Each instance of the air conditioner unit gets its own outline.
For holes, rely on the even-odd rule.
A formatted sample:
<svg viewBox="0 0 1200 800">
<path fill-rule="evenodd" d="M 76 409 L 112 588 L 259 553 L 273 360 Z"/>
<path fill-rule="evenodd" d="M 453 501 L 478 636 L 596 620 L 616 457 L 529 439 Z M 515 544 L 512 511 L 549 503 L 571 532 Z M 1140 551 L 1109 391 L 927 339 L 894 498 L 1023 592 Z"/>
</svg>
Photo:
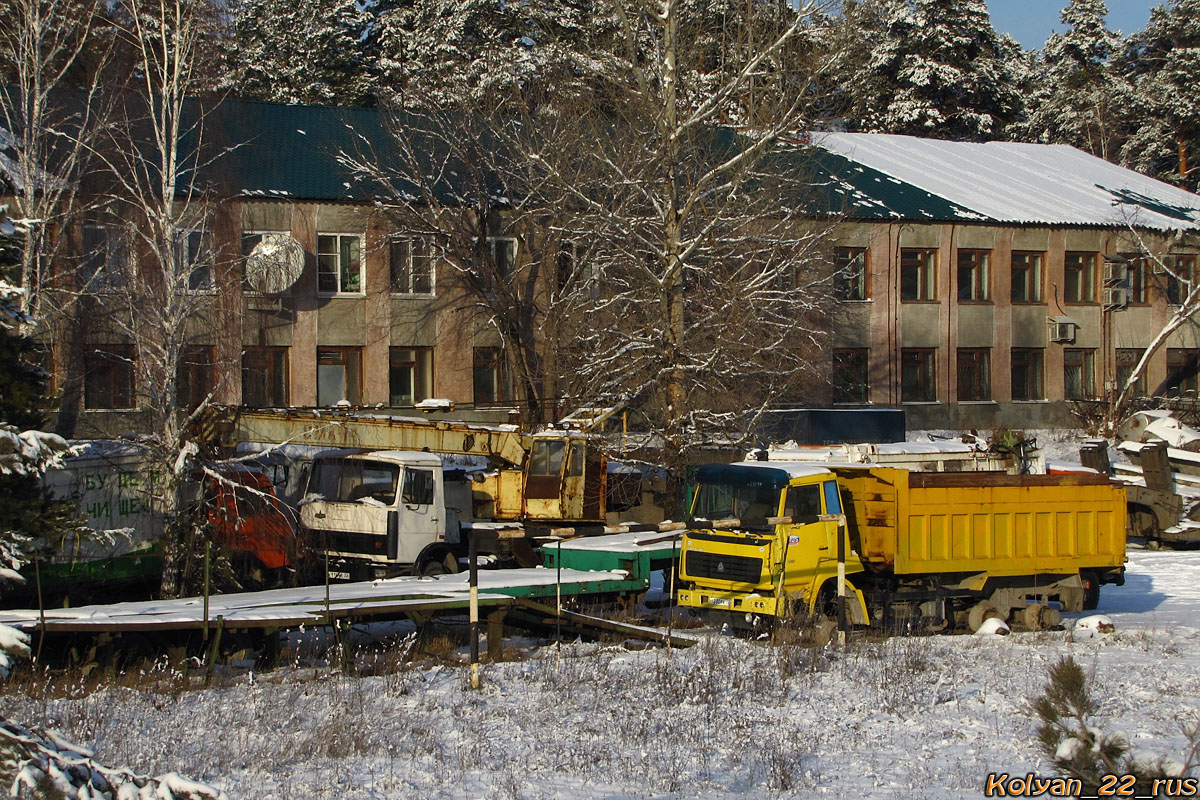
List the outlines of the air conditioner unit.
<svg viewBox="0 0 1200 800">
<path fill-rule="evenodd" d="M 1060 343 L 1073 343 L 1075 342 L 1078 325 L 1072 318 L 1062 316 L 1048 318 L 1050 330 L 1049 331 L 1051 342 Z"/>
<path fill-rule="evenodd" d="M 1129 279 L 1129 266 L 1125 261 L 1118 262 L 1105 260 L 1103 279 L 1105 286 L 1114 286 L 1120 284 L 1127 284 Z"/>
<path fill-rule="evenodd" d="M 1129 300 L 1129 292 L 1127 288 L 1113 287 L 1107 287 L 1103 289 L 1103 305 L 1106 310 L 1123 310 L 1128 306 Z"/>
</svg>

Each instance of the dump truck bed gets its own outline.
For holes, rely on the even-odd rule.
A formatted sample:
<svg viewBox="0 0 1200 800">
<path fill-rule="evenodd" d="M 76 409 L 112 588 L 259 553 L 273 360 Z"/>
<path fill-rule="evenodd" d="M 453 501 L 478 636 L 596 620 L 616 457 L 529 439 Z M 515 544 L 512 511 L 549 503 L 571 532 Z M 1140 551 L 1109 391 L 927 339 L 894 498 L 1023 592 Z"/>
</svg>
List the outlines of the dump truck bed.
<svg viewBox="0 0 1200 800">
<path fill-rule="evenodd" d="M 1040 475 L 1015 475 L 984 473 L 925 473 L 884 467 L 858 468 L 830 466 L 841 481 L 852 545 L 871 568 L 889 569 L 898 575 L 987 572 L 993 576 L 1072 573 L 1084 569 L 1120 567 L 1125 562 L 1126 504 L 1124 489 L 1098 474 Z"/>
</svg>

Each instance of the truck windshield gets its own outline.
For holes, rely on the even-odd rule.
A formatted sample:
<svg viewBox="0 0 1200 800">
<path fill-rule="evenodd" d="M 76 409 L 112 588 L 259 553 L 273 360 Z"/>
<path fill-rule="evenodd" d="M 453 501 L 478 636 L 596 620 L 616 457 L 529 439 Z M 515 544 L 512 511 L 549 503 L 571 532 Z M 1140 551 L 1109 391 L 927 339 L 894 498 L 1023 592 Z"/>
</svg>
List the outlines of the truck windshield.
<svg viewBox="0 0 1200 800">
<path fill-rule="evenodd" d="M 394 502 L 399 473 L 399 466 L 382 462 L 338 458 L 340 459 L 320 459 L 314 462 L 309 492 L 321 495 L 329 502 L 358 502 L 367 498 L 389 505 Z"/>
<path fill-rule="evenodd" d="M 711 521 L 733 519 L 740 521 L 740 528 L 755 530 L 770 530 L 767 518 L 777 516 L 781 491 L 770 482 L 765 485 L 750 483 L 702 483 L 697 486 L 691 514 L 692 520 L 702 519 Z"/>
</svg>

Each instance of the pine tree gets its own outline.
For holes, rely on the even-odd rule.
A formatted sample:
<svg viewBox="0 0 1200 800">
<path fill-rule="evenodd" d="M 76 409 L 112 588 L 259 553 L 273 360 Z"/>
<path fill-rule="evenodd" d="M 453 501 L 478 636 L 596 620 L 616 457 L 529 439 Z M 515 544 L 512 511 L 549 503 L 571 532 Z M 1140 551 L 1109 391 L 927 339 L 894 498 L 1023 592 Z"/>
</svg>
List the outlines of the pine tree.
<svg viewBox="0 0 1200 800">
<path fill-rule="evenodd" d="M 851 78 L 858 86 L 855 127 L 869 131 L 896 133 L 947 139 L 985 140 L 999 137 L 1007 125 L 1021 115 L 1022 105 L 1008 62 L 1019 56 L 1020 48 L 1008 35 L 999 36 L 992 26 L 984 0 L 874 0 L 855 11 L 864 20 L 878 27 L 864 31 L 869 55 L 862 73 Z"/>
<path fill-rule="evenodd" d="M 380 52 L 378 67 L 387 91 L 418 105 L 424 97 L 442 108 L 457 101 L 476 103 L 517 98 L 534 108 L 551 100 L 592 89 L 595 74 L 603 69 L 604 57 L 597 55 L 597 43 L 611 38 L 616 30 L 611 9 L 606 3 L 587 0 L 512 3 L 501 0 L 472 0 L 451 4 L 433 0 L 413 0 L 397 4 L 380 14 Z"/>
<path fill-rule="evenodd" d="M 1051 35 L 1037 60 L 1028 89 L 1029 118 L 1014 131 L 1016 137 L 1036 142 L 1069 144 L 1106 159 L 1115 157 L 1120 143 L 1120 128 L 1116 108 L 1118 97 L 1127 91 L 1121 76 L 1113 69 L 1112 59 L 1121 48 L 1121 37 L 1105 26 L 1107 8 L 1103 0 L 1072 0 L 1060 16 L 1069 29 L 1064 33 Z"/>
<path fill-rule="evenodd" d="M 1123 59 L 1123 67 L 1131 88 L 1122 96 L 1122 105 L 1126 111 L 1130 134 L 1120 154 L 1124 165 L 1196 191 L 1200 184 L 1200 104 L 1195 90 L 1200 83 L 1200 0 L 1169 0 L 1167 4 L 1153 9 L 1147 27 L 1132 38 Z"/>
<path fill-rule="evenodd" d="M 14 571 L 25 563 L 38 543 L 47 544 L 64 535 L 79 530 L 72 503 L 56 498 L 40 484 L 41 471 L 56 462 L 66 448 L 66 442 L 53 435 L 39 432 L 46 422 L 44 410 L 47 404 L 47 374 L 33 363 L 35 346 L 32 340 L 19 332 L 20 326 L 33 322 L 19 308 L 20 289 L 7 282 L 20 263 L 14 226 L 0 205 L 0 590 L 8 579 L 17 579 Z"/>
<path fill-rule="evenodd" d="M 333 104 L 371 104 L 377 81 L 374 63 L 377 29 L 375 16 L 353 0 L 242 0 L 234 15 L 234 30 L 228 57 L 232 63 L 227 88 L 243 97 L 290 103 Z"/>
</svg>

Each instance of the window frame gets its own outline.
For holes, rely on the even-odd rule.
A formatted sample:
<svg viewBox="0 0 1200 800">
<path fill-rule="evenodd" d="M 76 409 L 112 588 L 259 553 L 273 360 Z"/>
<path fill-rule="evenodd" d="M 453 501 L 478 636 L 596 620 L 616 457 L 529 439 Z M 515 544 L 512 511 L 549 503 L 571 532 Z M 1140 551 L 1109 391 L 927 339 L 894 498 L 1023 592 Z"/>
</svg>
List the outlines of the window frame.
<svg viewBox="0 0 1200 800">
<path fill-rule="evenodd" d="M 434 348 L 425 346 L 390 346 L 389 351 L 389 407 L 409 407 L 433 396 Z M 397 403 L 393 379 L 393 370 L 406 368 L 410 370 L 410 379 L 412 403 Z M 412 359 L 400 359 L 400 353 L 413 353 Z"/>
<path fill-rule="evenodd" d="M 84 252 L 79 271 L 79 289 L 96 293 L 113 293 L 129 289 L 132 248 L 124 227 L 120 225 L 99 223 L 84 223 L 81 232 L 81 246 Z M 102 250 L 89 252 L 89 231 L 102 231 Z M 101 281 L 96 278 L 101 275 L 105 276 Z"/>
<path fill-rule="evenodd" d="M 84 411 L 128 411 L 138 408 L 137 398 L 136 351 L 133 345 L 128 343 L 90 345 L 84 359 L 83 405 Z M 101 369 L 106 380 L 107 386 L 97 386 Z M 102 390 L 103 398 L 97 397 L 98 390 Z"/>
<path fill-rule="evenodd" d="M 503 347 L 473 347 L 472 352 L 472 403 L 476 406 L 508 405 L 512 403 L 510 386 L 508 380 L 505 355 Z M 491 381 L 494 396 L 490 399 L 480 400 L 478 389 L 480 385 L 481 370 L 493 370 Z"/>
<path fill-rule="evenodd" d="M 870 395 L 869 348 L 835 348 L 832 352 L 832 404 L 861 405 L 870 403 Z M 839 380 L 844 376 L 849 376 L 849 380 Z"/>
<path fill-rule="evenodd" d="M 865 302 L 870 300 L 870 285 L 869 280 L 870 250 L 866 247 L 836 246 L 834 250 L 835 284 L 835 293 L 841 302 Z"/>
<path fill-rule="evenodd" d="M 1098 398 L 1095 360 L 1096 350 L 1091 348 L 1063 348 L 1063 386 L 1064 400 L 1093 400 Z M 1068 368 L 1080 367 L 1080 393 L 1077 397 L 1071 394 L 1071 382 L 1068 378 Z M 1082 363 L 1076 365 L 1069 361 L 1077 355 Z"/>
<path fill-rule="evenodd" d="M 1200 376 L 1198 372 L 1200 368 L 1200 348 L 1167 348 L 1166 358 L 1167 362 L 1167 377 L 1164 383 L 1166 396 L 1178 396 L 1190 391 L 1194 394 L 1200 391 Z M 1179 371 L 1181 367 L 1185 370 L 1180 378 Z"/>
<path fill-rule="evenodd" d="M 1045 304 L 1045 271 L 1046 253 L 1042 251 L 1019 251 L 1015 250 L 1011 252 L 1010 263 L 1010 303 L 1024 305 Z M 1014 295 L 1018 283 L 1015 277 L 1018 272 L 1031 273 L 1034 279 L 1032 282 L 1026 280 L 1021 283 L 1027 288 L 1034 288 L 1034 299 L 1019 299 Z M 1028 257 L 1034 260 L 1025 265 L 1018 266 L 1017 261 L 1018 256 Z"/>
<path fill-rule="evenodd" d="M 189 412 L 193 411 L 203 403 L 215 392 L 217 380 L 216 365 L 216 345 L 198 344 L 189 344 L 184 347 L 177 364 L 176 377 L 176 402 L 179 408 Z M 194 381 L 197 376 L 199 380 Z"/>
<path fill-rule="evenodd" d="M 1095 305 L 1097 301 L 1097 275 L 1100 253 L 1091 251 L 1069 251 L 1064 253 L 1064 273 L 1063 300 L 1064 304 L 1079 305 Z M 1075 284 L 1069 275 L 1073 272 L 1079 272 L 1081 276 L 1080 297 L 1076 299 L 1071 299 L 1070 290 Z M 1082 261 L 1078 266 L 1072 266 L 1070 262 L 1073 257 L 1086 257 L 1091 267 Z M 1083 296 L 1085 287 L 1087 289 L 1086 297 Z"/>
<path fill-rule="evenodd" d="M 1126 380 L 1144 354 L 1144 348 L 1114 348 L 1114 378 L 1115 382 L 1114 391 L 1118 394 L 1123 390 Z M 1144 370 L 1134 386 L 1135 397 L 1145 397 L 1147 392 L 1146 374 Z"/>
<path fill-rule="evenodd" d="M 1013 402 L 1038 402 L 1046 400 L 1045 383 L 1045 348 L 1012 348 L 1010 352 L 1010 390 Z M 1035 384 L 1034 391 L 1027 393 L 1035 396 L 1018 397 L 1015 387 L 1018 383 L 1016 377 L 1018 367 L 1023 365 L 1025 369 L 1035 369 L 1036 373 L 1032 375 Z M 1031 360 L 1018 359 L 1018 354 L 1025 356 L 1032 356 Z M 1030 382 L 1027 376 L 1024 382 L 1027 387 Z"/>
<path fill-rule="evenodd" d="M 901 350 L 900 365 L 901 379 L 900 383 L 901 403 L 937 403 L 937 348 L 905 348 Z M 918 383 L 927 384 L 919 397 L 908 396 L 911 383 L 908 378 L 910 365 L 910 357 L 927 358 L 927 362 L 915 364 L 916 368 L 926 373 Z"/>
<path fill-rule="evenodd" d="M 990 348 L 958 348 L 956 352 L 956 371 L 957 379 L 956 392 L 958 402 L 993 402 Z M 964 368 L 968 365 L 972 365 L 976 383 L 976 388 L 980 389 L 979 396 L 965 396 L 964 391 Z"/>
<path fill-rule="evenodd" d="M 343 399 L 352 407 L 363 406 L 363 387 L 365 382 L 363 372 L 363 346 L 332 346 L 318 345 L 316 354 L 318 407 L 338 407 Z M 339 400 L 329 403 L 321 403 L 321 365 L 328 366 L 341 366 L 343 370 L 343 397 Z"/>
<path fill-rule="evenodd" d="M 519 259 L 519 241 L 517 237 L 509 236 L 488 236 L 487 240 L 492 264 L 499 276 L 505 279 L 511 278 L 516 273 Z M 501 243 L 511 243 L 512 250 L 511 259 L 506 269 L 499 257 L 497 246 Z"/>
<path fill-rule="evenodd" d="M 365 235 L 361 233 L 341 232 L 321 232 L 316 235 L 317 283 L 317 294 L 321 297 L 361 297 L 365 295 Z M 353 290 L 346 290 L 343 286 L 343 275 L 345 269 L 342 263 L 342 240 L 350 240 L 357 243 L 357 265 L 358 287 Z M 336 266 L 333 273 L 336 280 L 337 289 L 333 291 L 321 288 L 322 275 L 330 272 L 323 266 L 325 258 L 336 258 Z M 322 252 L 322 240 L 334 239 L 337 247 L 333 253 Z"/>
<path fill-rule="evenodd" d="M 939 250 L 935 248 L 900 248 L 900 302 L 912 303 L 927 302 L 937 302 L 937 265 Z M 913 282 L 914 290 L 911 297 L 905 288 L 909 282 L 908 275 L 910 271 L 915 271 Z M 918 264 L 906 264 L 906 257 L 914 254 L 920 259 Z"/>
<path fill-rule="evenodd" d="M 187 274 L 187 284 L 183 290 L 190 294 L 207 295 L 217 293 L 214 264 L 214 253 L 211 233 L 206 228 L 181 228 L 176 232 L 175 255 L 177 263 Z M 204 273 L 206 279 L 200 286 L 193 285 L 193 278 L 201 269 Z M 193 253 L 192 237 L 198 237 L 196 252 Z"/>
<path fill-rule="evenodd" d="M 290 348 L 285 346 L 243 346 L 241 357 L 241 406 L 256 408 L 290 408 Z M 265 360 L 265 398 L 268 402 L 264 404 L 249 404 L 246 397 L 247 377 L 248 370 L 259 369 L 258 365 L 246 363 L 249 356 L 252 360 L 262 356 Z M 282 392 L 282 402 L 278 404 L 269 401 L 276 388 Z"/>
<path fill-rule="evenodd" d="M 428 237 L 412 234 L 399 235 L 388 239 L 389 290 L 392 295 L 415 297 L 436 297 L 436 265 L 432 245 Z M 407 264 L 403 266 L 404 274 L 404 281 L 397 281 L 397 247 L 404 244 L 407 257 Z M 416 268 L 419 258 L 426 260 L 426 267 L 422 270 L 428 282 L 428 290 L 418 290 L 417 285 L 418 272 Z M 415 243 L 420 243 L 420 247 L 415 247 Z"/>
<path fill-rule="evenodd" d="M 1195 254 L 1174 254 L 1166 257 L 1172 262 L 1169 267 L 1178 273 L 1183 273 L 1189 276 L 1189 283 L 1194 283 L 1197 276 L 1196 269 L 1198 258 Z M 1168 272 L 1164 272 L 1166 283 L 1164 290 L 1166 301 L 1169 305 L 1181 306 L 1189 293 L 1184 290 L 1185 283 Z"/>
<path fill-rule="evenodd" d="M 959 303 L 992 303 L 991 282 L 991 260 L 992 250 L 988 249 L 966 248 L 958 248 L 956 255 L 956 270 L 955 274 L 956 284 L 956 297 Z M 970 272 L 972 276 L 970 284 L 970 296 L 963 297 L 963 281 L 964 271 Z M 976 257 L 980 259 L 975 263 L 964 266 L 964 257 Z"/>
</svg>

